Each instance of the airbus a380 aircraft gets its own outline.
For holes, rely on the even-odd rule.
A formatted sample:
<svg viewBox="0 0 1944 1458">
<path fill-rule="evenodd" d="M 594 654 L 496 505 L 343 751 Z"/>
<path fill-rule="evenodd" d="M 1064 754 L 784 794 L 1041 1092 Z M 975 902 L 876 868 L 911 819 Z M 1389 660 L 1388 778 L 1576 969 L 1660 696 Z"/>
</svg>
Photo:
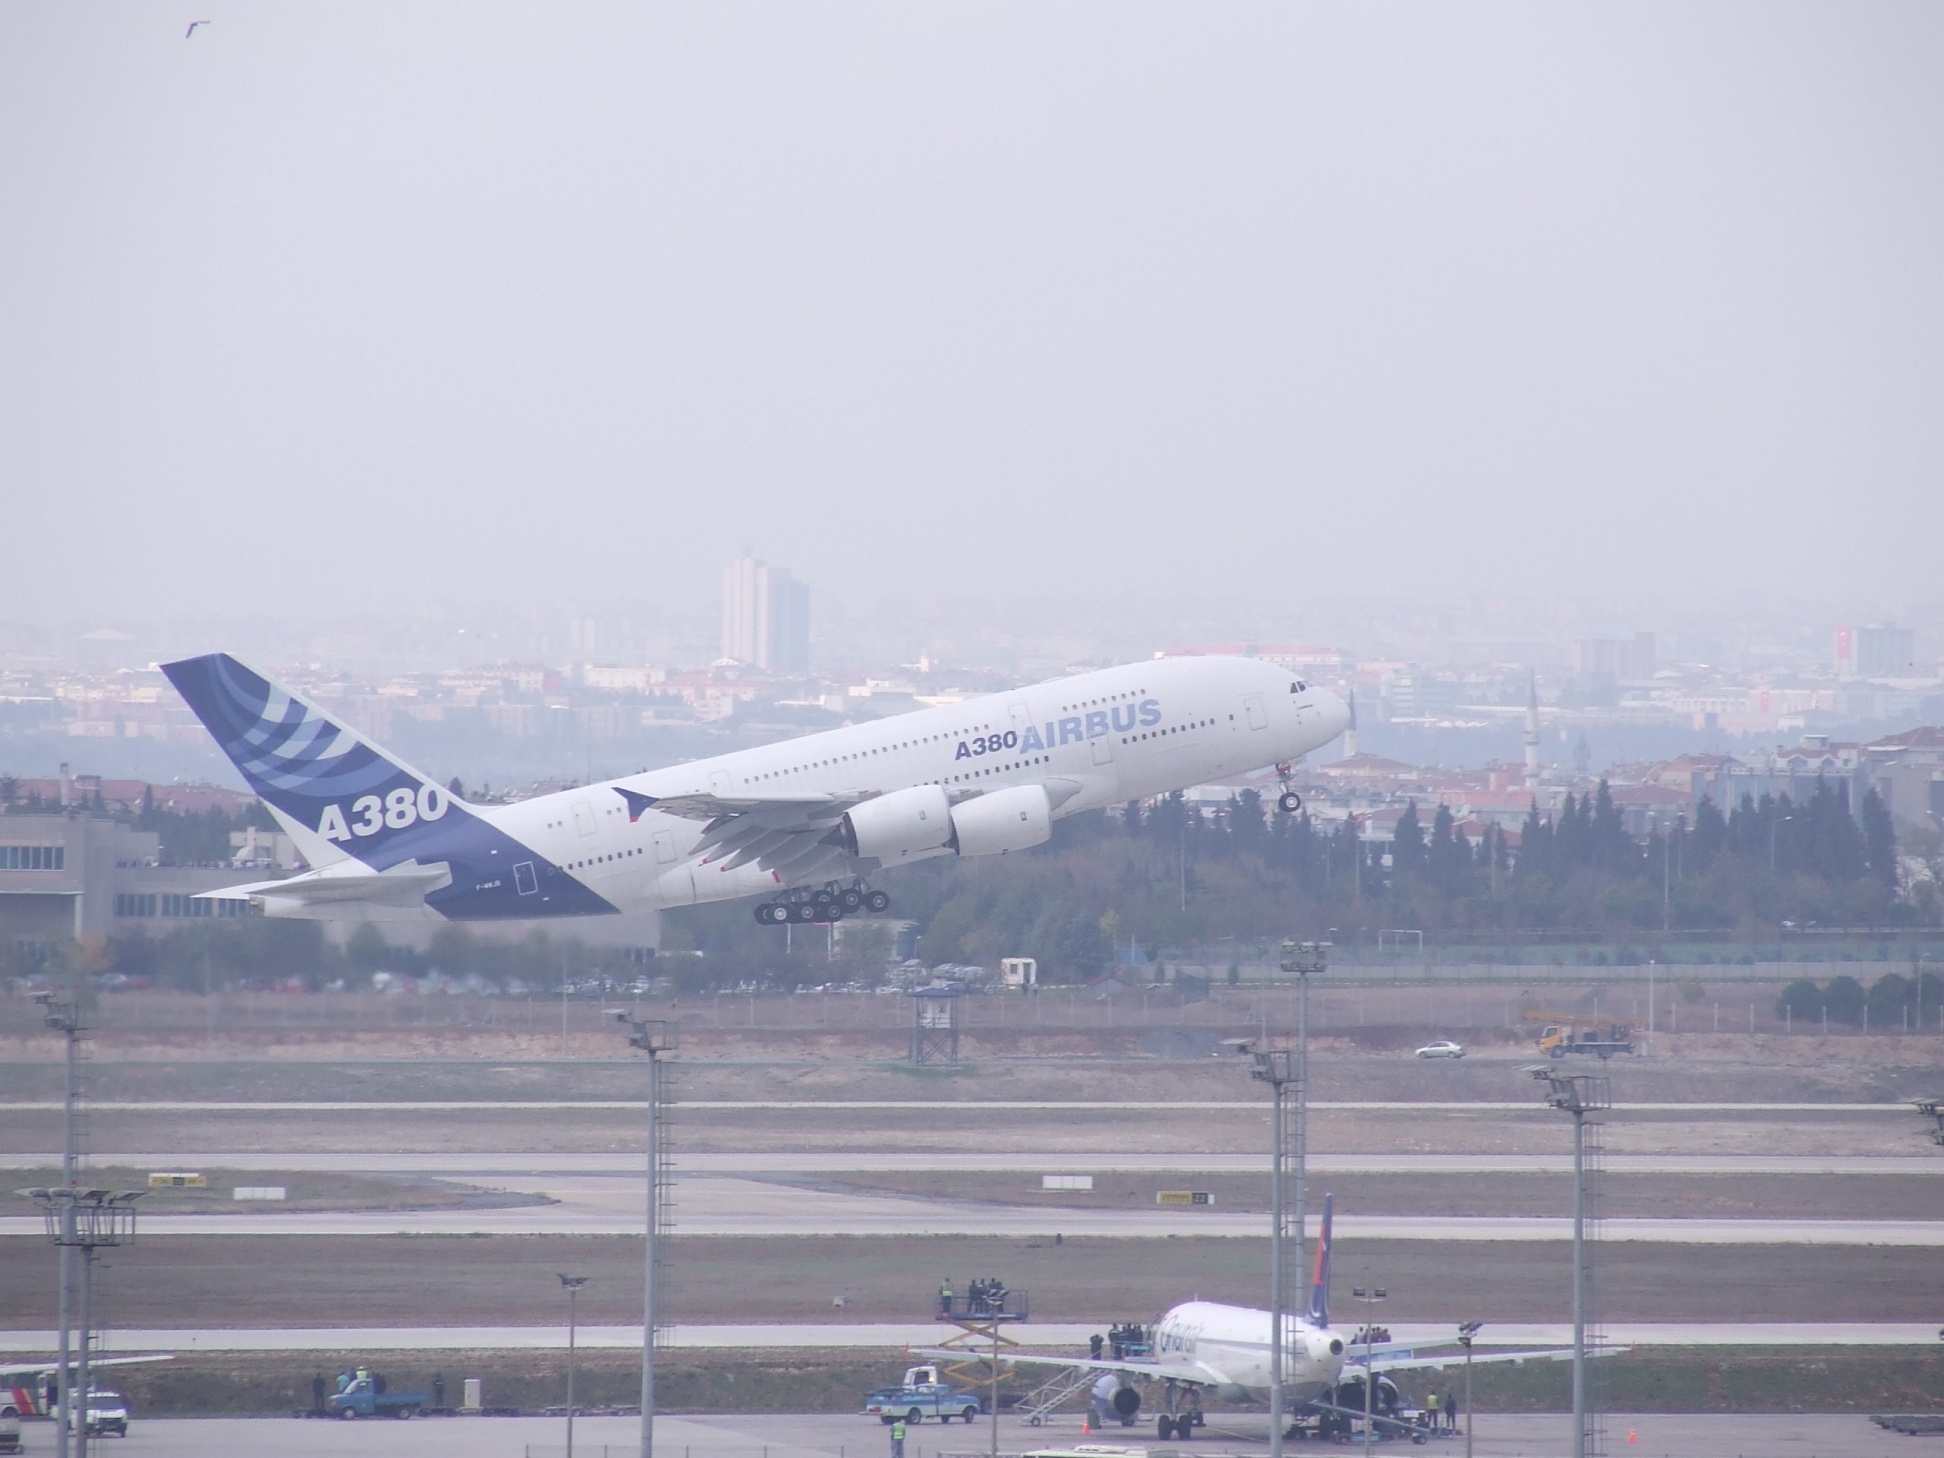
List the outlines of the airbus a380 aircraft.
<svg viewBox="0 0 1944 1458">
<path fill-rule="evenodd" d="M 300 875 L 205 895 L 256 900 L 268 915 L 314 915 L 363 906 L 470 921 L 602 915 L 756 896 L 759 922 L 826 921 L 860 909 L 887 910 L 889 897 L 867 881 L 879 869 L 939 856 L 1001 854 L 1046 842 L 1054 819 L 1273 765 L 1284 771 L 1283 809 L 1300 804 L 1287 785 L 1287 763 L 1333 740 L 1349 723 L 1341 700 L 1261 660 L 1222 657 L 1158 658 L 498 806 L 469 805 L 303 699 L 221 653 L 163 665 L 163 671 L 273 813 L 312 868 Z"/>
</svg>

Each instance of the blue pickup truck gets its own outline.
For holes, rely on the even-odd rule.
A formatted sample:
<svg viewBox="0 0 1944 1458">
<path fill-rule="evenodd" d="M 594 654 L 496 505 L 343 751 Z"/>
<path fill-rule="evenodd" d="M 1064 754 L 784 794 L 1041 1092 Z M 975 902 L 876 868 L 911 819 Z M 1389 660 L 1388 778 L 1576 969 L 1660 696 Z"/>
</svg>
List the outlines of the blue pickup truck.
<svg viewBox="0 0 1944 1458">
<path fill-rule="evenodd" d="M 909 1424 L 918 1424 L 928 1415 L 948 1424 L 955 1415 L 969 1424 L 979 1416 L 982 1404 L 976 1395 L 959 1391 L 937 1380 L 937 1369 L 930 1366 L 908 1369 L 903 1384 L 877 1389 L 865 1396 L 864 1414 L 877 1416 L 886 1425 L 902 1420 Z"/>
<path fill-rule="evenodd" d="M 396 1392 L 382 1389 L 383 1379 L 361 1374 L 352 1380 L 348 1385 L 328 1398 L 328 1409 L 344 1419 L 380 1416 L 409 1419 L 431 1404 L 431 1394 L 423 1391 Z"/>
</svg>

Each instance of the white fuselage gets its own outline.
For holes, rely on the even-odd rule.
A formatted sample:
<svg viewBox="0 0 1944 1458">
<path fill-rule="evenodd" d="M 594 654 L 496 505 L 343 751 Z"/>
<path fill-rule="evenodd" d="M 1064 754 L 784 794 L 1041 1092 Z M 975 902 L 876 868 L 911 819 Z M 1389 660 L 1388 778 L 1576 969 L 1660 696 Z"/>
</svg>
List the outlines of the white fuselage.
<svg viewBox="0 0 1944 1458">
<path fill-rule="evenodd" d="M 1155 795 L 1298 758 L 1337 737 L 1349 716 L 1341 700 L 1262 660 L 1216 657 L 1154 659 L 941 706 L 567 791 L 480 813 L 624 912 L 772 893 L 785 883 L 753 862 L 731 869 L 696 852 L 704 824 L 650 809 L 631 821 L 621 790 L 662 799 L 684 795 L 757 800 L 775 796 L 883 794 L 919 785 L 940 784 L 954 799 L 1018 785 L 1055 782 L 1066 792 L 1056 817 Z"/>
<path fill-rule="evenodd" d="M 1209 1384 L 1230 1400 L 1264 1397 L 1271 1387 L 1271 1313 L 1264 1310 L 1198 1301 L 1175 1306 L 1164 1315 L 1155 1331 L 1155 1360 L 1170 1366 L 1191 1365 L 1207 1371 Z M 1331 1328 L 1314 1326 L 1306 1317 L 1284 1317 L 1284 1387 L 1286 1403 L 1300 1404 L 1320 1395 L 1337 1383 L 1344 1363 L 1344 1342 Z"/>
</svg>

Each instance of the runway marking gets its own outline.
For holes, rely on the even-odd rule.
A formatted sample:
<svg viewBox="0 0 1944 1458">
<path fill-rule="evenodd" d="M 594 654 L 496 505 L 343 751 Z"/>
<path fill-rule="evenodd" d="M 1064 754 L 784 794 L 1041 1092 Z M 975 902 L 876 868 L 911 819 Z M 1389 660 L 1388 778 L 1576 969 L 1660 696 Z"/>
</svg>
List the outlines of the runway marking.
<svg viewBox="0 0 1944 1458">
<path fill-rule="evenodd" d="M 94 1153 L 89 1161 L 96 1166 L 472 1176 L 547 1174 L 597 1174 L 640 1177 L 642 1155 L 513 1151 L 469 1154 L 440 1151 L 367 1153 L 148 1151 Z M 899 1153 L 895 1167 L 906 1173 L 1267 1173 L 1269 1157 L 1252 1153 L 1165 1152 L 1156 1154 L 1030 1151 L 1002 1153 Z M 1944 1175 L 1944 1152 L 1903 1156 L 1608 1154 L 1606 1165 L 1615 1174 L 1846 1176 Z M 1570 1154 L 1361 1154 L 1311 1151 L 1308 1168 L 1319 1174 L 1561 1174 L 1571 1170 Z M 784 1151 L 680 1153 L 673 1159 L 676 1173 L 761 1175 L 875 1173 L 887 1168 L 885 1151 Z M 37 1169 L 59 1164 L 59 1151 L 0 1154 L 0 1169 Z"/>
<path fill-rule="evenodd" d="M 645 1111 L 644 1100 L 483 1100 L 269 1101 L 90 1100 L 86 1106 L 93 1113 L 178 1113 L 595 1112 L 639 1113 Z M 692 1111 L 865 1111 L 1160 1112 L 1268 1111 L 1265 1100 L 1192 1101 L 1018 1100 L 927 1100 L 765 1101 L 676 1099 L 673 1106 Z M 1617 1113 L 1892 1113 L 1910 1116 L 1910 1103 L 1740 1103 L 1620 1102 L 1612 1106 Z M 1458 1112 L 1535 1113 L 1551 1115 L 1551 1110 L 1538 1101 L 1310 1101 L 1311 1112 Z M 58 1100 L 0 1101 L 0 1112 L 59 1112 L 63 1106 Z"/>
<path fill-rule="evenodd" d="M 1046 1237 L 1055 1234 L 1104 1238 L 1263 1238 L 1266 1220 L 1259 1212 L 1005 1205 L 874 1192 L 844 1193 L 734 1177 L 689 1175 L 676 1184 L 672 1230 L 683 1237 L 964 1236 Z M 546 1196 L 551 1204 L 477 1210 L 153 1214 L 143 1218 L 144 1233 L 152 1237 L 228 1235 L 334 1237 L 513 1235 L 635 1236 L 641 1230 L 644 1200 L 641 1182 L 596 1175 L 498 1177 L 490 1187 Z M 1602 1223 L 1602 1241 L 1697 1245 L 1854 1245 L 1944 1248 L 1944 1221 L 1844 1219 L 1613 1218 Z M 1350 1215 L 1339 1219 L 1338 1232 L 1350 1240 L 1565 1242 L 1572 1222 L 1563 1216 L 1420 1216 Z M 44 1239 L 42 1220 L 25 1215 L 0 1217 L 0 1235 Z"/>
</svg>

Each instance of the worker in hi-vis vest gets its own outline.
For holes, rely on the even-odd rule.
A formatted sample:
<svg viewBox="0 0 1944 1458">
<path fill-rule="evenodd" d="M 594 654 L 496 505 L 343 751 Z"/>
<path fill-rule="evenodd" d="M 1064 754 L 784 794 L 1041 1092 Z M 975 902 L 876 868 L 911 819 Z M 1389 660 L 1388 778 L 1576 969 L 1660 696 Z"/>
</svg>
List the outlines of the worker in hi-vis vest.
<svg viewBox="0 0 1944 1458">
<path fill-rule="evenodd" d="M 906 1423 L 900 1419 L 892 1424 L 890 1438 L 890 1458 L 904 1458 L 904 1450 L 906 1430 Z"/>
</svg>

